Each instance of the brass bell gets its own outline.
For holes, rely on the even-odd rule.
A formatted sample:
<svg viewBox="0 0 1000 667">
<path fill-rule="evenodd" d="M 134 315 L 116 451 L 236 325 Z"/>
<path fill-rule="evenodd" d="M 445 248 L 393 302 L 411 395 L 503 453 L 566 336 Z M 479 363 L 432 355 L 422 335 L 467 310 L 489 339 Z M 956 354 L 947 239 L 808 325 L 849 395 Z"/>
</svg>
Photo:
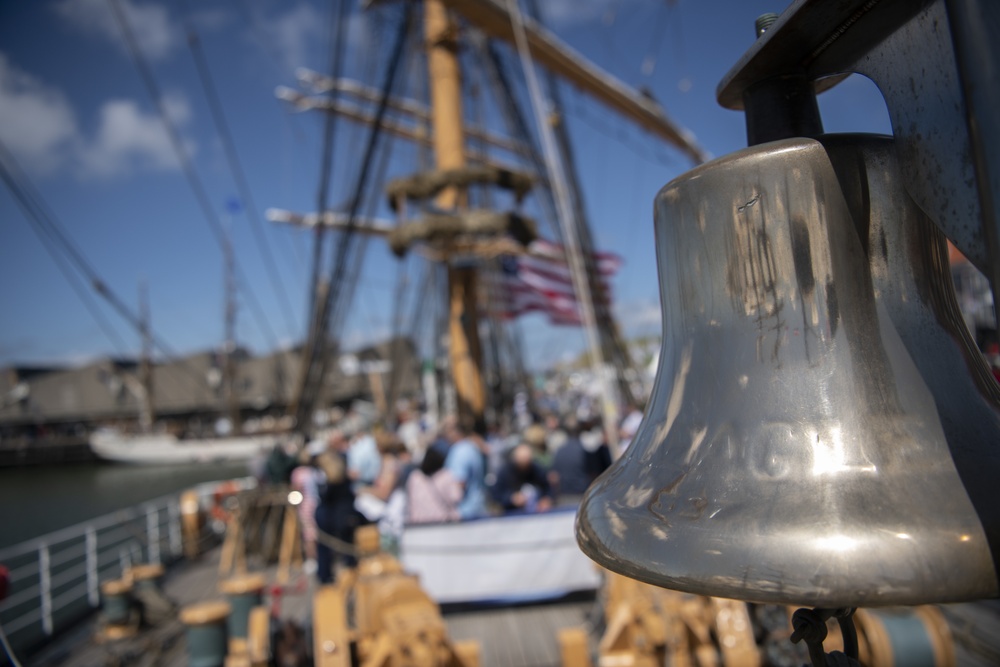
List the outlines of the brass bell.
<svg viewBox="0 0 1000 667">
<path fill-rule="evenodd" d="M 608 569 L 663 587 L 712 596 L 830 608 L 953 601 L 997 596 L 998 578 L 987 535 L 954 462 L 935 400 L 887 308 L 875 295 L 869 259 L 838 176 L 823 144 L 811 139 L 787 139 L 743 150 L 697 168 L 663 187 L 656 200 L 656 232 L 664 337 L 657 378 L 642 425 L 625 455 L 591 487 L 579 511 L 577 537 L 583 551 Z"/>
<path fill-rule="evenodd" d="M 1000 388 L 964 322 L 953 288 L 945 238 L 933 221 L 927 217 L 906 191 L 893 139 L 868 135 L 830 135 L 821 139 L 836 170 L 853 218 L 868 225 L 858 231 L 867 238 L 873 287 L 877 301 L 884 306 L 932 394 L 953 461 L 986 533 L 995 562 L 1000 554 L 1000 504 L 997 492 L 1000 465 Z"/>
</svg>

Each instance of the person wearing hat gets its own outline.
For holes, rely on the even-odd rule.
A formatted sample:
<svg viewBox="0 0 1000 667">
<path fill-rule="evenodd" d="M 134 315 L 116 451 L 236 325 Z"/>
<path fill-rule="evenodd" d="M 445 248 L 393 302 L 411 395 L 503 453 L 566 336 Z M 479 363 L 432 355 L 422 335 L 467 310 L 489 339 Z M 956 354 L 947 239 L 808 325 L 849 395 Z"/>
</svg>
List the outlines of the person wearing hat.
<svg viewBox="0 0 1000 667">
<path fill-rule="evenodd" d="M 533 453 L 534 460 L 543 467 L 548 468 L 551 463 L 551 456 L 547 449 L 548 433 L 543 425 L 535 423 L 529 426 L 524 432 L 522 438 L 523 443 L 529 445 Z"/>
</svg>

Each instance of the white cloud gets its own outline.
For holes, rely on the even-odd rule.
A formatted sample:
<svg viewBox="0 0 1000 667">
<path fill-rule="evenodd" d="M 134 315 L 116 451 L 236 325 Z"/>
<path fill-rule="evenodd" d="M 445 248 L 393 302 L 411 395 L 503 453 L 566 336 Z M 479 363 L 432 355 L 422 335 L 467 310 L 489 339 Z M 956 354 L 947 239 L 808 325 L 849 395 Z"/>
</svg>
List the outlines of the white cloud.
<svg viewBox="0 0 1000 667">
<path fill-rule="evenodd" d="M 330 16 L 318 10 L 312 5 L 300 2 L 287 11 L 273 16 L 258 15 L 256 21 L 260 28 L 258 34 L 249 36 L 254 42 L 266 41 L 265 47 L 277 55 L 282 65 L 291 72 L 302 66 L 326 72 L 329 66 L 328 55 L 325 51 Z M 377 41 L 371 15 L 372 10 L 352 12 L 348 17 L 345 34 L 348 58 L 356 58 L 374 45 Z"/>
<path fill-rule="evenodd" d="M 659 302 L 646 300 L 631 302 L 621 302 L 616 305 L 615 310 L 616 317 L 623 330 L 629 334 L 633 335 L 659 329 L 661 325 L 661 311 Z"/>
<path fill-rule="evenodd" d="M 171 21 L 165 6 L 152 3 L 138 3 L 133 0 L 116 0 L 120 5 L 127 18 L 138 43 L 146 56 L 159 61 L 169 56 L 181 42 L 181 33 Z M 100 36 L 123 48 L 125 47 L 121 32 L 112 9 L 107 0 L 62 0 L 53 7 L 57 15 L 83 32 Z"/>
<path fill-rule="evenodd" d="M 349 16 L 346 36 L 349 50 L 356 52 L 366 50 L 376 43 L 377 37 L 374 23 L 371 17 L 371 10 L 368 11 L 356 12 Z"/>
<path fill-rule="evenodd" d="M 630 4 L 648 3 L 648 0 L 620 0 L 616 2 L 609 0 L 546 0 L 541 6 L 543 19 L 549 27 L 564 28 L 589 22 L 599 19 L 606 21 L 614 20 L 615 14 L 621 10 L 623 5 Z"/>
<path fill-rule="evenodd" d="M 92 141 L 85 142 L 79 153 L 81 174 L 88 176 L 106 177 L 136 169 L 169 169 L 178 167 L 177 158 L 166 130 L 158 115 L 142 111 L 133 100 L 112 100 L 102 105 L 99 114 L 100 119 L 96 135 Z M 182 126 L 190 120 L 190 108 L 186 100 L 179 95 L 171 95 L 163 99 L 167 112 L 177 126 Z M 195 148 L 192 142 L 187 142 L 186 150 L 191 155 Z"/>
<path fill-rule="evenodd" d="M 43 175 L 67 169 L 83 177 L 107 177 L 139 170 L 160 170 L 177 168 L 177 160 L 162 121 L 155 112 L 142 110 L 135 100 L 118 99 L 105 102 L 99 107 L 97 125 L 92 136 L 82 131 L 72 108 L 62 92 L 12 65 L 4 54 L 0 53 L 0 137 L 25 169 Z M 164 101 L 168 116 L 182 129 L 191 122 L 191 110 L 186 98 L 179 94 L 169 94 Z M 189 156 L 198 148 L 189 138 L 185 143 Z"/>
<path fill-rule="evenodd" d="M 265 23 L 265 30 L 287 66 L 292 69 L 309 65 L 310 46 L 320 39 L 324 35 L 326 21 L 313 6 L 301 3 L 286 13 Z"/>
<path fill-rule="evenodd" d="M 19 158 L 24 167 L 40 173 L 50 173 L 71 156 L 78 130 L 73 111 L 62 93 L 12 66 L 5 55 L 0 52 L 0 135 L 8 148 Z"/>
</svg>

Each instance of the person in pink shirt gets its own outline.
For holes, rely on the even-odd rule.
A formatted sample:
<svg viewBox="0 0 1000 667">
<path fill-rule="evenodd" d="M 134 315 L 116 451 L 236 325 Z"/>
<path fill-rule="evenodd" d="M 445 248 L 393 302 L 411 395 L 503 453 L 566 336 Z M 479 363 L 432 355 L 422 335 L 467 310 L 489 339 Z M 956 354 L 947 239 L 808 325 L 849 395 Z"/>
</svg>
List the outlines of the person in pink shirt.
<svg viewBox="0 0 1000 667">
<path fill-rule="evenodd" d="M 445 458 L 441 452 L 430 447 L 426 452 L 419 468 L 413 471 L 409 476 L 406 483 L 407 503 L 407 523 L 436 523 L 460 520 L 458 505 L 463 496 L 462 486 L 450 471 L 444 468 Z"/>
</svg>

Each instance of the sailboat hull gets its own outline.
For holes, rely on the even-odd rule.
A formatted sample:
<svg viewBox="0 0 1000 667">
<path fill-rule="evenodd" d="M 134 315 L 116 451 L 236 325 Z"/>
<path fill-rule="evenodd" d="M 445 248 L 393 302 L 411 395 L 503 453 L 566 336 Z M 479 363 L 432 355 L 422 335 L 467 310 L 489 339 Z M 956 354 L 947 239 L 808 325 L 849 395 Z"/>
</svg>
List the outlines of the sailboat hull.
<svg viewBox="0 0 1000 667">
<path fill-rule="evenodd" d="M 127 435 L 105 430 L 96 432 L 90 437 L 89 444 L 95 455 L 103 460 L 122 463 L 147 465 L 156 464 L 169 464 L 249 461 L 263 450 L 269 450 L 277 440 L 275 434 L 182 440 L 170 434 Z"/>
</svg>

